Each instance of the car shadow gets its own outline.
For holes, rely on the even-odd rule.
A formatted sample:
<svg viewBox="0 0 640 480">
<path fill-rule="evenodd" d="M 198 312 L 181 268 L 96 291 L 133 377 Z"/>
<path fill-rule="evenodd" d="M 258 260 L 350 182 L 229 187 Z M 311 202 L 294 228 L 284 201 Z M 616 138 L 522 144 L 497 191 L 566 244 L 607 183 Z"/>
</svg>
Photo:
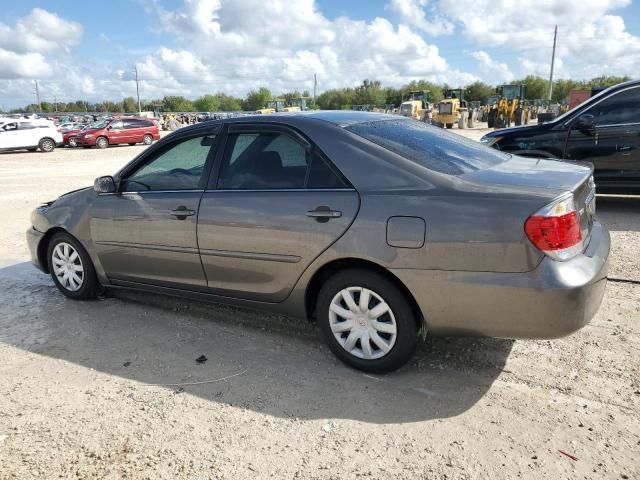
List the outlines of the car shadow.
<svg viewBox="0 0 640 480">
<path fill-rule="evenodd" d="M 481 400 L 502 371 L 513 344 L 511 340 L 471 338 L 429 338 L 420 344 L 412 361 L 397 372 L 386 375 L 370 375 L 348 368 L 336 359 L 324 344 L 318 328 L 303 321 L 241 309 L 144 293 L 110 290 L 97 301 L 82 302 L 69 300 L 56 290 L 50 278 L 24 262 L 0 269 L 0 342 L 40 355 L 72 363 L 143 384 L 143 388 L 164 388 L 201 397 L 209 401 L 229 404 L 273 416 L 306 419 L 338 418 L 377 423 L 405 423 L 456 416 L 468 410 Z M 195 360 L 203 354 L 209 360 L 200 364 Z"/>
<path fill-rule="evenodd" d="M 640 231 L 640 196 L 626 196 L 604 195 L 598 195 L 596 199 L 596 212 L 601 221 L 612 231 L 631 231 L 636 232 Z"/>
</svg>

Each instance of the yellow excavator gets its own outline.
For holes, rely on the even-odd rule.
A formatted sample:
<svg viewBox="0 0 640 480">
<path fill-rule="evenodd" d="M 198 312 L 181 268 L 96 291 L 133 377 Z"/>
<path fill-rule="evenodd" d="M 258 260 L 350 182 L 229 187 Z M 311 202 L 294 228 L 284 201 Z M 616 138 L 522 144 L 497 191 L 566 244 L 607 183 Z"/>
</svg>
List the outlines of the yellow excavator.
<svg viewBox="0 0 640 480">
<path fill-rule="evenodd" d="M 454 123 L 459 123 L 462 113 L 467 111 L 467 103 L 464 99 L 464 89 L 445 89 L 443 92 L 443 98 L 439 103 L 435 105 L 433 113 L 432 124 L 442 127 L 449 128 L 453 128 Z"/>
<path fill-rule="evenodd" d="M 432 109 L 432 105 L 430 101 L 430 91 L 426 90 L 421 90 L 419 91 L 410 91 L 408 99 L 402 102 L 399 109 L 400 115 L 427 122 L 431 119 Z"/>
</svg>

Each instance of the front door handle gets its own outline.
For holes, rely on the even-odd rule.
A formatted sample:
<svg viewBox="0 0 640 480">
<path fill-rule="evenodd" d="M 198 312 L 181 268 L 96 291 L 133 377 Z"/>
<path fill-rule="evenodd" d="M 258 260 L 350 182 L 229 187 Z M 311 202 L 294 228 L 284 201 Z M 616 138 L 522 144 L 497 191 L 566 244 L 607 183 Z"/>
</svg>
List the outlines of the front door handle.
<svg viewBox="0 0 640 480">
<path fill-rule="evenodd" d="M 195 210 L 189 209 L 185 206 L 179 206 L 174 210 L 169 213 L 174 216 L 179 220 L 183 220 L 187 218 L 186 217 L 195 215 Z"/>
<path fill-rule="evenodd" d="M 319 206 L 314 210 L 308 211 L 306 215 L 309 217 L 315 218 L 319 222 L 325 222 L 332 218 L 337 218 L 341 217 L 342 213 L 341 211 L 334 210 L 330 209 L 330 207 L 322 205 L 323 206 Z"/>
</svg>

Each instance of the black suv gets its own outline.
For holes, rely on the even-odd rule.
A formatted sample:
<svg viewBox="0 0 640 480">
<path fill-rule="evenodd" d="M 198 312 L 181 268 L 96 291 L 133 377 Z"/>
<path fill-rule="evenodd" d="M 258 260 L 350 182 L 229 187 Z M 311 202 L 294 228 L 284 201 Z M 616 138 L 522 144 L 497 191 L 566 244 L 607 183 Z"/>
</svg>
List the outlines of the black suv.
<svg viewBox="0 0 640 480">
<path fill-rule="evenodd" d="M 494 148 L 524 156 L 543 158 L 553 158 L 588 161 L 594 163 L 594 174 L 598 193 L 613 193 L 640 194 L 640 81 L 630 81 L 608 88 L 561 116 L 547 123 L 497 130 L 484 136 L 481 141 Z"/>
</svg>

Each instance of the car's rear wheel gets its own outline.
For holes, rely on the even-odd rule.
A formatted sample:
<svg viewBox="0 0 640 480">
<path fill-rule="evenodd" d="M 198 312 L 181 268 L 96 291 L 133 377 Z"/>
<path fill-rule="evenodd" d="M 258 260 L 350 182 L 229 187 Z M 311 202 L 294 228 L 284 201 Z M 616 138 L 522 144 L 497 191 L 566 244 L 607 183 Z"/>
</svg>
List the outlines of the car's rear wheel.
<svg viewBox="0 0 640 480">
<path fill-rule="evenodd" d="M 149 134 L 145 134 L 143 138 L 143 143 L 146 145 L 151 145 L 153 142 L 153 136 Z"/>
<path fill-rule="evenodd" d="M 39 145 L 40 150 L 47 153 L 52 152 L 55 148 L 55 142 L 50 138 L 44 138 L 40 140 Z"/>
<path fill-rule="evenodd" d="M 96 146 L 99 148 L 104 149 L 108 147 L 109 146 L 109 142 L 107 138 L 105 137 L 99 137 L 96 141 Z"/>
<path fill-rule="evenodd" d="M 58 289 L 66 296 L 73 299 L 84 300 L 96 298 L 100 288 L 92 262 L 87 252 L 75 238 L 67 233 L 61 232 L 55 234 L 50 240 L 47 250 L 48 267 L 52 278 Z"/>
<path fill-rule="evenodd" d="M 130 146 L 134 146 L 137 144 L 134 142 L 132 142 L 127 144 Z"/>
<path fill-rule="evenodd" d="M 70 147 L 77 147 L 77 143 L 75 139 L 71 138 L 72 139 L 69 139 L 68 143 Z"/>
<path fill-rule="evenodd" d="M 322 287 L 317 301 L 317 317 L 330 349 L 343 361 L 354 368 L 373 373 L 386 373 L 397 369 L 404 365 L 412 356 L 416 346 L 418 329 L 414 313 L 406 297 L 391 281 L 380 275 L 371 271 L 354 269 L 340 272 L 329 278 Z"/>
</svg>

